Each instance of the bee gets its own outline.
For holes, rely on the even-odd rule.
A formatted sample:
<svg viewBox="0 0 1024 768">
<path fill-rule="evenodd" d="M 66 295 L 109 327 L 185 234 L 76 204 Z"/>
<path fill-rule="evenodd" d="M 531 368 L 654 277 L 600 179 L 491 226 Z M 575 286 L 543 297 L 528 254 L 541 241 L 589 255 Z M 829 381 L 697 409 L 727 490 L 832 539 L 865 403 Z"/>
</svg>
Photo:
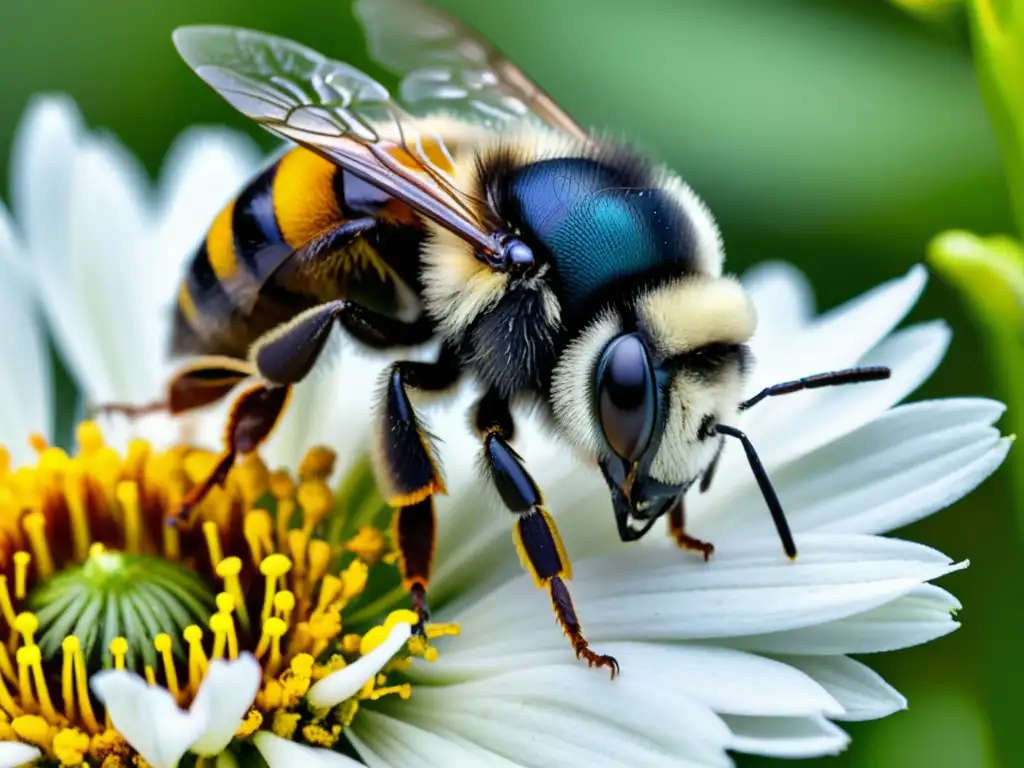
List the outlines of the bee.
<svg viewBox="0 0 1024 768">
<path fill-rule="evenodd" d="M 170 383 L 164 407 L 176 414 L 217 402 L 246 382 L 232 402 L 223 452 L 214 471 L 184 499 L 182 516 L 225 477 L 238 456 L 257 450 L 283 415 L 292 388 L 312 371 L 335 325 L 369 348 L 384 350 L 438 343 L 437 357 L 429 362 L 395 361 L 385 370 L 373 441 L 374 470 L 392 508 L 402 580 L 423 627 L 436 531 L 434 496 L 446 492 L 434 446 L 409 392 L 448 392 L 465 377 L 474 377 L 483 392 L 471 413 L 486 473 L 509 512 L 520 561 L 549 599 L 577 657 L 617 674 L 618 662 L 588 646 L 567 586 L 572 567 L 543 495 L 514 448 L 513 403 L 534 402 L 559 437 L 598 466 L 607 482 L 619 536 L 625 543 L 641 539 L 662 516 L 678 546 L 710 556 L 714 547 L 685 531 L 684 500 L 692 485 L 707 490 L 727 437 L 742 445 L 789 557 L 797 551 L 779 500 L 750 440 L 736 426 L 740 413 L 768 397 L 810 388 L 887 378 L 888 368 L 855 368 L 778 384 L 744 401 L 756 317 L 751 301 L 738 281 L 723 273 L 724 248 L 714 217 L 692 189 L 672 172 L 623 145 L 586 130 L 492 45 L 456 19 L 412 0 L 357 0 L 354 6 L 374 59 L 402 76 L 396 95 L 359 70 L 287 39 L 238 28 L 202 26 L 177 29 L 173 40 L 187 64 L 239 111 L 294 146 L 264 170 L 217 216 L 181 283 L 174 316 L 173 353 L 190 357 Z"/>
</svg>

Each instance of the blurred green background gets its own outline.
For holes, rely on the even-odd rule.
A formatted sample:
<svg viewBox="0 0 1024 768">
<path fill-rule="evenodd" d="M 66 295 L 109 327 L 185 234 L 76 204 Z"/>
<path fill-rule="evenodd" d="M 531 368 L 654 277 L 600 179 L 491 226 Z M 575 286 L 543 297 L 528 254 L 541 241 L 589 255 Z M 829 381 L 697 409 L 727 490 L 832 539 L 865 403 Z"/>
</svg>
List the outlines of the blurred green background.
<svg viewBox="0 0 1024 768">
<path fill-rule="evenodd" d="M 706 199 L 721 222 L 734 272 L 765 259 L 789 259 L 808 273 L 825 309 L 922 261 L 928 238 L 946 228 L 967 228 L 982 234 L 1014 231 L 994 140 L 976 87 L 963 20 L 926 25 L 879 0 L 517 0 L 438 0 L 491 37 L 583 122 L 627 135 L 682 173 Z M 119 0 L 3 0 L 0 17 L 0 178 L 7 179 L 9 141 L 29 97 L 37 91 L 67 91 L 77 100 L 88 123 L 115 131 L 155 174 L 173 137 L 193 123 L 224 123 L 253 131 L 178 61 L 169 32 L 180 23 L 221 22 L 255 27 L 290 36 L 381 75 L 369 62 L 346 0 L 258 3 L 245 0 L 176 0 L 172 3 Z M 866 659 L 910 699 L 910 710 L 881 722 L 849 725 L 854 744 L 831 764 L 855 766 L 975 766 L 1019 764 L 1017 698 L 1024 689 L 1019 638 L 1024 625 L 1024 573 L 1005 469 L 964 502 L 902 533 L 974 564 L 943 582 L 964 602 L 963 629 L 927 647 Z M 968 394 L 1000 396 L 979 336 L 954 293 L 934 276 L 911 320 L 945 317 L 955 329 L 953 345 L 944 365 L 916 397 Z M 770 762 L 740 758 L 742 766 Z"/>
</svg>

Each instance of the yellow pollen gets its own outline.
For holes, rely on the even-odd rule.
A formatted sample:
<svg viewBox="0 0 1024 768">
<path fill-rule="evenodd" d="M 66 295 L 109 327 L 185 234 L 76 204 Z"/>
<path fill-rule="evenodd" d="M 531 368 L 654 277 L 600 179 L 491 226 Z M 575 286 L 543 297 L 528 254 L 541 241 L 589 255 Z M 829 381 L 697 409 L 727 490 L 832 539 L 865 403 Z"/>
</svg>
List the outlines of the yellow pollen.
<svg viewBox="0 0 1024 768">
<path fill-rule="evenodd" d="M 247 738 L 255 733 L 263 723 L 263 716 L 257 709 L 250 709 L 236 732 L 236 737 L 243 739 Z"/>
<path fill-rule="evenodd" d="M 115 669 L 120 670 L 124 670 L 126 657 L 129 647 L 127 639 L 123 637 L 116 637 L 109 643 L 109 650 L 114 658 Z"/>
<path fill-rule="evenodd" d="M 46 520 L 42 512 L 35 511 L 28 514 L 23 518 L 22 524 L 28 538 L 37 569 L 41 578 L 47 578 L 54 573 L 54 565 L 46 534 Z"/>
<path fill-rule="evenodd" d="M 64 492 L 68 508 L 74 555 L 75 559 L 80 562 L 88 556 L 88 548 L 91 540 L 88 517 L 83 489 L 84 479 L 79 471 L 69 471 L 65 477 Z"/>
<path fill-rule="evenodd" d="M 202 529 L 207 545 L 211 562 L 215 569 L 223 558 L 217 522 L 207 521 L 202 524 Z"/>
<path fill-rule="evenodd" d="M 171 635 L 164 633 L 160 633 L 154 639 L 154 646 L 156 650 L 160 655 L 163 666 L 167 689 L 175 698 L 179 698 L 180 692 L 179 683 L 173 657 L 172 650 L 173 645 Z"/>
<path fill-rule="evenodd" d="M 139 505 L 138 486 L 133 482 L 125 481 L 118 484 L 116 488 L 116 497 L 122 509 L 125 541 L 125 550 L 129 553 L 138 553 L 142 551 L 141 513 Z"/>
<path fill-rule="evenodd" d="M 54 736 L 52 750 L 62 766 L 77 766 L 82 764 L 90 746 L 90 739 L 86 734 L 75 728 L 63 728 Z"/>
</svg>

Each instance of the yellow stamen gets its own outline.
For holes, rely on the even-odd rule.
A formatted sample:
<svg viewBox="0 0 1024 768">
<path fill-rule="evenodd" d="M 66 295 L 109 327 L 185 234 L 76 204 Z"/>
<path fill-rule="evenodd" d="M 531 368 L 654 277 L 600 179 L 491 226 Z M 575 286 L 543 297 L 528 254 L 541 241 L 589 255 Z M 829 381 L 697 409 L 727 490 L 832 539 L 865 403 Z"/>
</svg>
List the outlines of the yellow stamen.
<svg viewBox="0 0 1024 768">
<path fill-rule="evenodd" d="M 304 529 L 293 529 L 288 532 L 288 537 L 289 551 L 292 557 L 294 572 L 294 576 L 296 584 L 303 584 L 306 571 L 306 549 L 310 538 Z"/>
<path fill-rule="evenodd" d="M 22 612 L 16 618 L 14 624 L 14 628 L 22 637 L 22 641 L 25 646 L 31 646 L 35 644 L 34 635 L 39 626 L 38 618 L 33 614 L 29 612 Z"/>
<path fill-rule="evenodd" d="M 180 534 L 178 526 L 168 525 L 162 525 L 162 545 L 165 558 L 171 561 L 178 561 L 180 557 Z M 179 509 L 184 496 L 180 483 L 174 482 L 170 484 L 168 498 L 168 509 L 175 510 Z"/>
<path fill-rule="evenodd" d="M 253 509 L 246 514 L 243 523 L 243 531 L 254 564 L 260 563 L 264 556 L 274 553 L 273 530 L 273 522 L 268 512 L 262 509 Z"/>
<path fill-rule="evenodd" d="M 435 624 L 427 623 L 425 629 L 425 634 L 428 639 L 435 639 L 444 636 L 459 636 L 461 633 L 461 626 L 457 623 L 441 623 Z"/>
<path fill-rule="evenodd" d="M 308 580 L 310 584 L 319 584 L 323 579 L 326 574 L 332 559 L 331 547 L 326 541 L 315 539 L 310 541 L 307 549 L 308 567 Z"/>
<path fill-rule="evenodd" d="M 147 664 L 144 667 L 144 675 L 148 685 L 151 687 L 155 687 L 157 685 L 156 678 L 156 673 L 154 669 L 151 665 Z"/>
<path fill-rule="evenodd" d="M 255 654 L 258 659 L 262 659 L 266 654 L 271 645 L 274 640 L 278 641 L 287 632 L 287 625 L 283 620 L 276 617 L 271 617 L 263 623 L 263 629 L 261 637 L 256 649 Z"/>
<path fill-rule="evenodd" d="M 125 550 L 129 553 L 138 553 L 142 551 L 141 528 L 141 514 L 139 503 L 138 487 L 134 482 L 126 481 L 117 484 L 116 495 L 122 510 L 125 542 Z"/>
<path fill-rule="evenodd" d="M 89 545 L 91 540 L 88 517 L 83 489 L 83 477 L 79 471 L 72 470 L 65 475 L 64 492 L 68 509 L 74 556 L 77 561 L 82 561 L 87 557 Z"/>
<path fill-rule="evenodd" d="M 215 522 L 208 521 L 203 523 L 202 528 L 213 567 L 216 568 L 223 558 L 218 526 Z"/>
<path fill-rule="evenodd" d="M 0 673 L 2 673 L 2 677 L 6 677 L 10 682 L 16 682 L 17 678 L 8 650 L 3 644 L 0 644 Z"/>
<path fill-rule="evenodd" d="M 52 702 L 42 666 L 42 654 L 39 647 L 34 645 L 20 648 L 17 653 L 17 658 L 19 669 L 24 665 L 32 672 L 32 678 L 42 714 L 50 723 L 59 723 L 59 716 Z"/>
<path fill-rule="evenodd" d="M 271 474 L 269 482 L 270 491 L 277 501 L 277 522 L 276 533 L 278 550 L 284 550 L 287 542 L 287 533 L 296 509 L 294 500 L 295 488 L 295 483 L 287 472 L 279 471 Z"/>
<path fill-rule="evenodd" d="M 19 695 L 23 708 L 32 714 L 38 710 L 31 684 L 31 669 L 29 663 L 29 655 L 24 651 L 30 651 L 29 647 L 23 647 L 17 650 L 16 659 L 18 666 L 18 687 Z"/>
<path fill-rule="evenodd" d="M 109 650 L 113 657 L 116 670 L 125 670 L 125 665 L 126 657 L 129 647 L 127 639 L 119 636 L 114 638 L 109 645 Z"/>
<path fill-rule="evenodd" d="M 364 591 L 368 578 L 369 569 L 367 564 L 357 559 L 352 561 L 342 574 L 343 590 L 343 596 L 344 600 L 348 601 L 359 595 Z"/>
<path fill-rule="evenodd" d="M 315 528 L 329 513 L 334 501 L 333 495 L 329 487 L 321 480 L 301 482 L 297 492 L 297 500 L 303 512 L 303 531 L 308 538 Z"/>
<path fill-rule="evenodd" d="M 376 700 L 386 695 L 393 694 L 397 694 L 403 699 L 409 699 L 411 695 L 411 686 L 408 682 L 403 684 L 386 687 L 378 687 L 373 689 L 367 697 L 371 700 Z"/>
<path fill-rule="evenodd" d="M 202 645 L 202 629 L 197 625 L 189 625 L 183 630 L 183 635 L 189 647 L 189 684 L 193 694 L 197 692 L 208 667 L 208 660 Z"/>
<path fill-rule="evenodd" d="M 384 533 L 376 528 L 368 525 L 360 528 L 357 534 L 345 543 L 345 548 L 370 565 L 376 564 L 380 559 L 384 551 L 386 544 Z"/>
<path fill-rule="evenodd" d="M 102 432 L 97 424 L 91 421 L 82 421 L 76 429 L 76 441 L 79 449 L 79 453 L 85 456 L 90 456 L 98 452 L 104 445 L 104 440 Z"/>
<path fill-rule="evenodd" d="M 74 698 L 70 696 L 65 700 L 77 701 L 81 721 L 89 732 L 94 734 L 99 733 L 101 729 L 92 708 L 88 687 L 88 674 L 79 639 L 72 635 L 65 638 L 62 643 L 62 650 L 66 656 L 71 656 L 74 662 L 75 692 Z"/>
<path fill-rule="evenodd" d="M 13 718 L 19 716 L 24 713 L 14 700 L 4 680 L 0 677 L 0 706 L 7 715 Z"/>
<path fill-rule="evenodd" d="M 209 622 L 210 629 L 214 634 L 214 642 L 210 657 L 212 659 L 223 659 L 227 645 L 228 637 L 228 629 L 233 623 L 230 614 L 216 613 L 210 617 Z"/>
<path fill-rule="evenodd" d="M 270 617 L 273 604 L 273 599 L 277 589 L 278 581 L 288 573 L 292 566 L 291 559 L 281 554 L 277 553 L 264 558 L 260 565 L 260 571 L 265 577 L 265 594 L 263 607 L 261 613 L 264 624 Z"/>
<path fill-rule="evenodd" d="M 248 626 L 248 617 L 244 597 L 239 576 L 242 569 L 242 560 L 236 556 L 229 556 L 221 561 L 216 567 L 216 575 L 223 580 L 227 593 L 231 595 L 235 607 L 244 626 Z"/>
<path fill-rule="evenodd" d="M 333 472 L 336 456 L 333 450 L 323 446 L 315 446 L 309 449 L 300 461 L 298 469 L 298 474 L 301 481 L 316 480 L 326 481 Z"/>
<path fill-rule="evenodd" d="M 23 528 L 27 534 L 36 566 L 41 578 L 48 578 L 54 573 L 54 564 L 46 534 L 46 521 L 43 513 L 37 511 L 25 515 L 22 522 Z"/>
<path fill-rule="evenodd" d="M 160 655 L 163 666 L 167 690 L 177 699 L 180 695 L 179 683 L 173 657 L 172 650 L 173 644 L 170 635 L 164 633 L 160 633 L 154 639 L 154 646 L 156 650 Z"/>
<path fill-rule="evenodd" d="M 291 615 L 296 603 L 294 594 L 288 590 L 282 590 L 275 595 L 274 602 L 274 609 L 278 617 L 288 623 L 290 622 Z"/>
<path fill-rule="evenodd" d="M 13 626 L 16 617 L 8 586 L 7 577 L 0 575 L 0 613 L 9 626 Z M 14 554 L 14 561 L 17 566 L 19 552 Z"/>
</svg>

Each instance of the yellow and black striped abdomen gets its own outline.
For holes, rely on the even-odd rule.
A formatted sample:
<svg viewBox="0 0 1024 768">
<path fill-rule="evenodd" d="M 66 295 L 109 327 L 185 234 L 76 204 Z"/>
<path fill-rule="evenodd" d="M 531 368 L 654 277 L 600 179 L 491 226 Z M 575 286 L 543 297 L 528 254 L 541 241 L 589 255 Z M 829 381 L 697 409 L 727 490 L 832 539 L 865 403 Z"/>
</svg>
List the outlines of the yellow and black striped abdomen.
<svg viewBox="0 0 1024 768">
<path fill-rule="evenodd" d="M 193 256 L 179 290 L 174 320 L 172 354 L 220 354 L 243 358 L 252 342 L 266 331 L 314 304 L 348 295 L 352 291 L 370 284 L 372 293 L 400 278 L 416 290 L 418 254 L 422 233 L 420 220 L 408 207 L 306 149 L 292 149 L 251 181 L 216 217 L 206 237 Z M 315 259 L 291 266 L 288 258 L 297 250 L 326 237 L 342 225 L 355 220 L 371 220 L 371 228 L 324 249 Z"/>
</svg>

